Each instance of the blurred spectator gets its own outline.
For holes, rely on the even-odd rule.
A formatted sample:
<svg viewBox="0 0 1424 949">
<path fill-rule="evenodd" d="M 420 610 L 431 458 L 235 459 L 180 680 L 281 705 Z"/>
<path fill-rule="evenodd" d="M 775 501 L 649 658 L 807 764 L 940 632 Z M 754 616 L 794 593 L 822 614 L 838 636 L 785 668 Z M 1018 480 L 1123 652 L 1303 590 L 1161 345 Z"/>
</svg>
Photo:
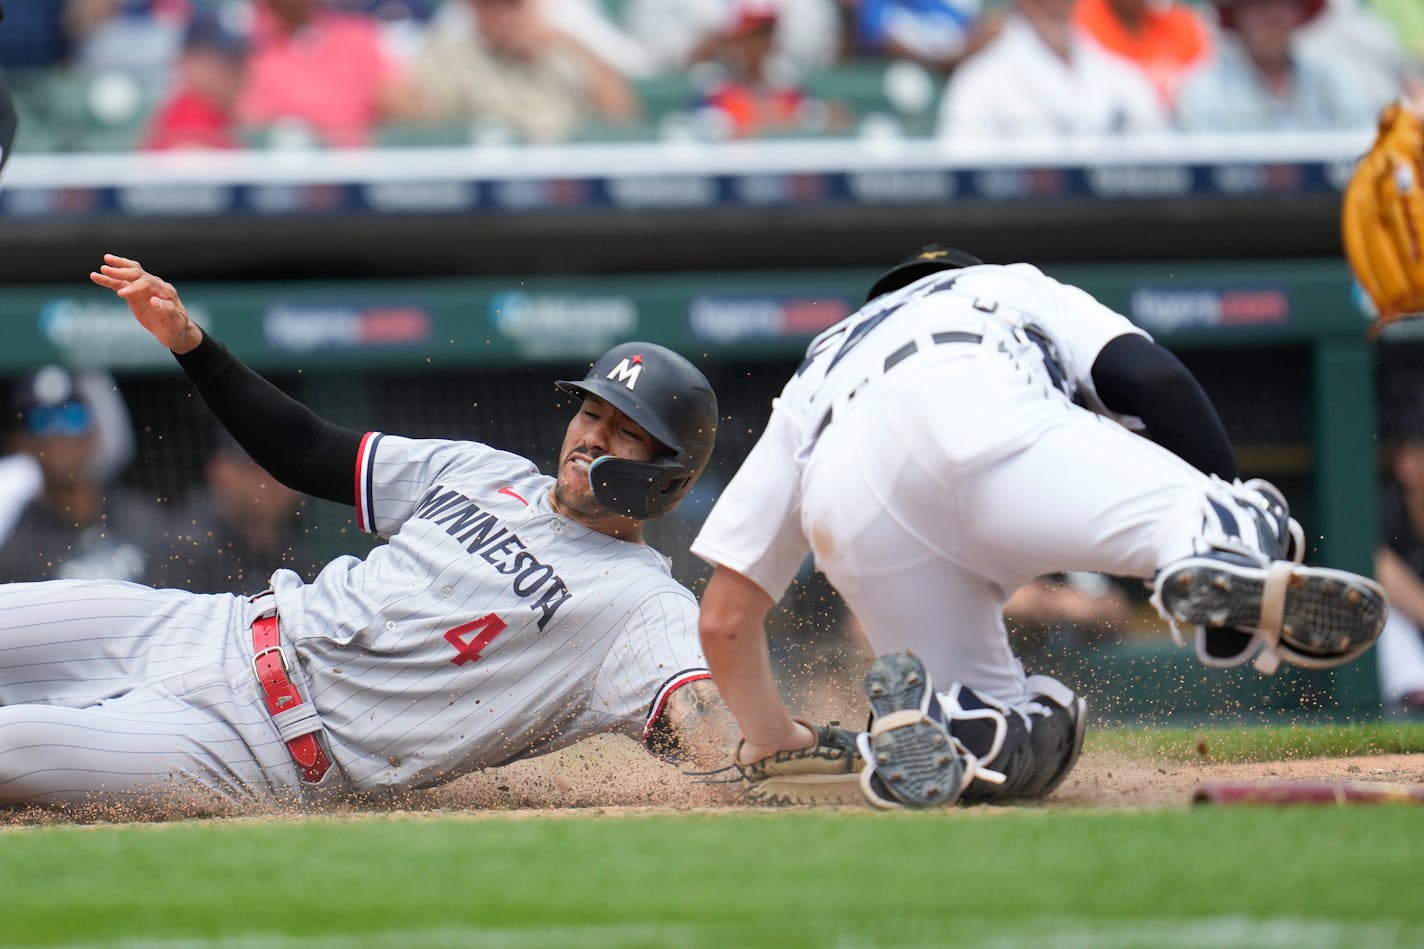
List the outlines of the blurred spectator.
<svg viewBox="0 0 1424 949">
<path fill-rule="evenodd" d="M 1382 497 L 1381 544 L 1375 553 L 1375 575 L 1388 595 L 1391 609 L 1385 628 L 1375 650 L 1382 697 L 1386 706 L 1395 711 L 1424 715 L 1424 400 L 1405 418 L 1393 462 L 1393 480 Z"/>
<path fill-rule="evenodd" d="M 1392 25 L 1403 44 L 1408 64 L 1406 68 L 1406 85 L 1408 94 L 1415 97 L 1424 96 L 1424 4 L 1417 0 L 1371 0 L 1370 6 L 1380 14 Z"/>
<path fill-rule="evenodd" d="M 44 475 L 37 459 L 27 452 L 17 451 L 0 458 L 0 547 L 4 543 L 25 509 L 44 486 Z"/>
<path fill-rule="evenodd" d="M 706 50 L 716 58 L 703 73 L 705 88 L 697 106 L 713 137 L 744 137 L 783 132 L 822 132 L 847 125 L 844 107 L 809 96 L 799 84 L 785 80 L 775 72 L 773 52 L 780 8 L 769 0 L 743 0 L 734 7 L 715 44 L 708 44 Z"/>
<path fill-rule="evenodd" d="M 65 578 L 104 578 L 140 581 L 147 579 L 166 545 L 159 508 L 130 490 L 109 483 L 122 456 L 106 452 L 100 426 L 115 423 L 93 387 L 81 378 L 60 366 L 46 366 L 17 379 L 10 398 L 16 427 L 9 437 L 9 451 L 27 453 L 37 460 L 43 476 L 43 487 L 22 514 L 0 551 L 0 582 Z M 108 380 L 107 397 L 118 396 Z"/>
<path fill-rule="evenodd" d="M 420 100 L 394 56 L 385 47 L 377 25 L 372 18 L 333 11 L 320 0 L 257 0 L 245 86 L 236 111 L 246 127 L 266 134 L 268 144 L 323 144 L 340 147 L 357 147 L 369 144 L 379 122 L 419 117 L 422 113 Z"/>
<path fill-rule="evenodd" d="M 1297 42 L 1301 55 L 1307 59 L 1333 61 L 1350 72 L 1370 106 L 1377 110 L 1400 96 L 1408 81 L 1408 61 L 1399 33 L 1388 20 L 1361 0 L 1327 0 L 1326 10 L 1301 28 Z M 1418 8 L 1424 11 L 1424 0 L 1419 0 Z"/>
<path fill-rule="evenodd" d="M 541 0 L 544 14 L 555 27 L 578 38 L 594 53 L 625 76 L 640 79 L 651 77 L 656 71 L 654 61 L 647 49 L 610 16 L 601 0 Z"/>
<path fill-rule="evenodd" d="M 1209 26 L 1194 8 L 1174 0 L 1079 0 L 1074 16 L 1075 22 L 1106 49 L 1137 65 L 1153 84 L 1164 107 L 1169 110 L 1174 106 L 1177 93 L 1187 71 L 1202 62 L 1210 52 L 1211 42 Z"/>
<path fill-rule="evenodd" d="M 438 19 L 416 64 L 415 81 L 436 120 L 482 117 L 499 123 L 526 140 L 549 142 L 567 139 L 589 120 L 624 124 L 636 117 L 639 109 L 637 96 L 621 74 L 596 55 L 576 37 L 553 26 L 538 0 L 454 0 Z"/>
<path fill-rule="evenodd" d="M 1073 22 L 1075 0 L 1017 0 L 999 36 L 960 66 L 950 78 L 941 104 L 938 135 L 962 139 L 994 137 L 1061 137 L 1150 133 L 1167 129 L 1166 115 L 1150 82 L 1137 68 L 1102 49 Z"/>
<path fill-rule="evenodd" d="M 629 0 L 623 17 L 632 37 L 647 49 L 660 73 L 674 73 L 700 62 L 716 61 L 724 42 L 726 24 L 732 21 L 743 0 Z M 809 73 L 829 67 L 837 60 L 840 48 L 839 21 L 836 0 L 771 0 L 779 14 L 766 70 L 781 84 L 800 83 Z"/>
<path fill-rule="evenodd" d="M 5 0 L 5 18 L 0 31 L 0 71 L 12 73 L 54 67 L 66 62 L 71 52 L 71 38 L 67 28 L 65 11 L 68 0 Z"/>
<path fill-rule="evenodd" d="M 139 103 L 154 103 L 166 91 L 172 71 L 180 53 L 185 19 L 189 12 L 184 0 L 68 0 L 71 28 L 75 39 L 74 66 L 83 73 L 103 78 L 111 84 L 110 89 L 98 94 L 112 97 L 127 96 Z"/>
<path fill-rule="evenodd" d="M 1016 591 L 1005 607 L 1004 614 L 1007 625 L 1022 638 L 1036 638 L 1035 648 L 1079 648 L 1092 638 L 1109 630 L 1125 628 L 1132 616 L 1131 607 L 1121 588 L 1110 578 L 1098 574 L 1073 572 L 1037 578 Z"/>
<path fill-rule="evenodd" d="M 1188 132 L 1255 132 L 1339 129 L 1373 126 L 1377 111 L 1360 88 L 1351 70 L 1301 55 L 1296 43 L 1299 29 L 1323 10 L 1325 0 L 1214 0 L 1224 32 L 1210 61 L 1186 80 L 1178 100 L 1177 121 Z"/>
<path fill-rule="evenodd" d="M 143 147 L 152 150 L 191 149 L 224 149 L 240 147 L 235 109 L 244 79 L 246 39 L 227 24 L 220 13 L 203 11 L 197 14 L 189 26 L 177 68 L 175 89 L 155 114 Z"/>
<path fill-rule="evenodd" d="M 279 568 L 293 569 L 310 582 L 326 559 L 316 554 L 301 528 L 300 510 L 306 505 L 301 495 L 272 478 L 248 456 L 226 432 L 219 432 L 215 449 L 204 466 L 205 488 L 196 491 L 172 518 L 171 551 L 156 571 L 155 584 L 201 592 L 253 592 L 266 588 L 271 572 Z"/>
<path fill-rule="evenodd" d="M 986 13 L 980 0 L 841 0 L 846 16 L 848 37 L 855 52 L 893 59 L 907 59 L 936 70 L 948 71 L 996 37 L 1003 24 L 1003 15 L 997 10 Z"/>
<path fill-rule="evenodd" d="M 330 0 L 334 10 L 371 17 L 376 21 L 387 48 L 402 62 L 410 62 L 422 47 L 427 27 L 439 4 L 439 0 Z"/>
</svg>

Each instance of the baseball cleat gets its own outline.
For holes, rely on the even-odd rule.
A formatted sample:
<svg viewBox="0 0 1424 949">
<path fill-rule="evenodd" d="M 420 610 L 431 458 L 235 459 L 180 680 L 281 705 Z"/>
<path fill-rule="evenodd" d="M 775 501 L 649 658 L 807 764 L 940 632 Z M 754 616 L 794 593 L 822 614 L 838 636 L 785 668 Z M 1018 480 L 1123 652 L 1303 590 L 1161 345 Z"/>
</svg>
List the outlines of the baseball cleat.
<svg viewBox="0 0 1424 949">
<path fill-rule="evenodd" d="M 865 690 L 875 716 L 870 730 L 857 738 L 866 765 L 860 776 L 862 792 L 872 805 L 882 809 L 935 807 L 954 803 L 972 778 L 969 756 L 943 725 L 928 714 L 933 697 L 931 680 L 921 661 L 911 653 L 901 652 L 878 657 L 865 677 Z"/>
<path fill-rule="evenodd" d="M 1349 652 L 1353 644 L 1370 644 L 1379 634 L 1387 612 L 1384 592 L 1374 581 L 1345 571 L 1277 562 L 1271 566 L 1249 566 L 1205 556 L 1180 560 L 1159 574 L 1154 597 L 1174 620 L 1210 628 L 1256 629 L 1262 626 L 1263 612 L 1278 615 L 1280 636 L 1305 656 L 1333 657 Z M 1289 578 L 1269 595 L 1280 602 L 1267 603 L 1268 573 L 1288 566 Z"/>
</svg>

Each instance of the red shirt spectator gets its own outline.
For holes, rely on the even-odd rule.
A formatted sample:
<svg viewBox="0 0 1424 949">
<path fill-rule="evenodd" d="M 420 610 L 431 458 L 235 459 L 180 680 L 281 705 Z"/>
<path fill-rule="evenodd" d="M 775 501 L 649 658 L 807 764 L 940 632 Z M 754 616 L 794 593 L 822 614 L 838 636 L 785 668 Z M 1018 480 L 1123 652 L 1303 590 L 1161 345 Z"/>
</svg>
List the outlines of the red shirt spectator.
<svg viewBox="0 0 1424 949">
<path fill-rule="evenodd" d="M 1074 12 L 1074 22 L 1106 49 L 1136 64 L 1154 84 L 1164 105 L 1172 107 L 1185 72 L 1203 60 L 1210 51 L 1210 36 L 1204 21 L 1191 7 L 1169 0 L 1079 0 Z"/>
<path fill-rule="evenodd" d="M 147 150 L 204 149 L 228 149 L 240 147 L 240 143 L 234 132 L 231 114 L 220 105 L 191 89 L 179 90 L 155 115 L 148 137 L 143 146 Z"/>
<path fill-rule="evenodd" d="M 187 31 L 183 52 L 178 61 L 176 90 L 154 115 L 143 147 L 150 150 L 197 149 L 227 149 L 240 147 L 234 112 L 235 103 L 243 84 L 247 48 L 245 37 L 228 25 L 220 14 L 202 12 L 195 16 Z"/>
<path fill-rule="evenodd" d="M 383 47 L 378 25 L 371 18 L 332 12 L 316 0 L 263 0 L 256 10 L 246 84 L 238 104 L 238 116 L 246 126 L 264 127 L 283 119 L 295 119 L 307 124 L 320 142 L 339 147 L 359 147 L 369 144 L 378 121 L 399 110 L 393 101 L 401 82 L 400 67 Z"/>
</svg>

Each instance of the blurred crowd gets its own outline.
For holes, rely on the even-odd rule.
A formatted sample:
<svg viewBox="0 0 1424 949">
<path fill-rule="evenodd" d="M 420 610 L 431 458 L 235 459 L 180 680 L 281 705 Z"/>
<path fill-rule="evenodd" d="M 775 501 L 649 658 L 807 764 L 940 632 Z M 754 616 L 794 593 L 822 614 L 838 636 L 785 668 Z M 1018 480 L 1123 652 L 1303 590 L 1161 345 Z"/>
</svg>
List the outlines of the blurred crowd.
<svg viewBox="0 0 1424 949">
<path fill-rule="evenodd" d="M 280 566 L 294 569 L 310 581 L 321 564 L 303 524 L 303 499 L 260 469 L 224 431 L 214 432 L 198 486 L 181 497 L 158 500 L 129 486 L 120 478 L 134 459 L 133 424 L 117 384 L 107 372 L 48 365 L 14 378 L 7 394 L 11 421 L 4 434 L 4 453 L 0 460 L 0 582 L 63 579 L 116 579 L 203 592 L 256 592 L 266 588 L 269 574 Z"/>
<path fill-rule="evenodd" d="M 949 138 L 1050 137 L 1180 131 L 1246 133 L 1363 127 L 1391 98 L 1424 92 L 1424 4 L 1416 0 L 8 0 L 0 34 L 0 66 L 38 127 L 70 97 L 100 125 L 138 125 L 133 140 L 146 149 L 389 145 L 391 129 L 459 128 L 462 140 L 555 142 L 583 138 L 696 136 L 711 139 L 796 134 L 856 133 L 899 116 L 914 130 Z M 853 76 L 883 112 L 845 95 L 835 76 Z"/>
</svg>

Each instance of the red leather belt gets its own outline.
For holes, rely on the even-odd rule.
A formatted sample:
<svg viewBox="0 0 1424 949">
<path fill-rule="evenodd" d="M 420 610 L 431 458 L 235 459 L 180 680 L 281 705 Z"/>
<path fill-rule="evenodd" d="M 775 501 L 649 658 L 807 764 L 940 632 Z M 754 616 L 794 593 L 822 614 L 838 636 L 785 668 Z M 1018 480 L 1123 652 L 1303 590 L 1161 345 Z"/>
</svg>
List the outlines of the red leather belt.
<svg viewBox="0 0 1424 949">
<path fill-rule="evenodd" d="M 271 716 L 303 705 L 303 699 L 290 678 L 285 653 L 280 644 L 277 615 L 259 617 L 252 625 L 254 652 L 253 666 L 264 695 L 267 710 Z M 330 763 L 312 732 L 292 739 L 286 743 L 292 756 L 301 767 L 303 780 L 310 783 L 319 782 L 330 767 Z"/>
</svg>

